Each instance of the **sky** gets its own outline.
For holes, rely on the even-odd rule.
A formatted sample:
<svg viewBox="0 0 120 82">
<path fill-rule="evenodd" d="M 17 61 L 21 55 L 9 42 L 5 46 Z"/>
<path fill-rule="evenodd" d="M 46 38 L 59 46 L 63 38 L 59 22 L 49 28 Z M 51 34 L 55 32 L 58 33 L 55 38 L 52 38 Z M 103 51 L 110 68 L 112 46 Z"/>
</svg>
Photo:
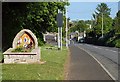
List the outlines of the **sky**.
<svg viewBox="0 0 120 82">
<path fill-rule="evenodd" d="M 94 11 L 96 11 L 96 9 L 97 5 L 101 3 L 102 2 L 92 2 L 94 1 L 88 2 L 83 1 L 85 2 L 80 1 L 82 2 L 73 1 L 75 2 L 71 1 L 69 6 L 67 8 L 67 12 L 68 18 L 69 16 L 71 20 L 91 20 L 92 16 L 92 13 L 93 15 Z M 118 10 L 118 2 L 116 1 L 111 2 L 113 1 L 109 2 L 103 2 L 107 4 L 110 9 L 111 7 L 111 15 L 110 15 L 113 19 L 115 17 Z"/>
</svg>

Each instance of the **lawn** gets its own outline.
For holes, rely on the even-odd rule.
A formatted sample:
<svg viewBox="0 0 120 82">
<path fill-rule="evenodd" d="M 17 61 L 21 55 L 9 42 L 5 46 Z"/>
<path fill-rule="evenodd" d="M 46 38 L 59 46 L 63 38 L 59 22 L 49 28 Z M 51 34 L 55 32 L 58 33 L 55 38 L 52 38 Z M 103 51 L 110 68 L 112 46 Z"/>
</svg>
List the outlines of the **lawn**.
<svg viewBox="0 0 120 82">
<path fill-rule="evenodd" d="M 53 49 L 46 49 L 46 46 L 42 46 L 41 49 L 41 56 L 42 60 L 46 61 L 46 63 L 41 65 L 39 64 L 4 64 L 2 65 L 3 77 L 2 75 L 3 80 L 63 80 L 64 78 L 64 68 L 65 60 L 67 59 L 68 51 L 64 46 L 63 49 L 64 50 L 57 50 L 54 46 Z M 49 47 L 48 45 L 47 47 Z"/>
<path fill-rule="evenodd" d="M 2 52 L 0 50 L 0 62 L 2 61 L 3 55 L 2 57 Z"/>
<path fill-rule="evenodd" d="M 2 78 L 2 64 L 0 63 L 0 82 L 1 82 Z M 1 62 L 3 57 L 2 54 L 1 50 L 0 52 L 0 62 Z"/>
</svg>

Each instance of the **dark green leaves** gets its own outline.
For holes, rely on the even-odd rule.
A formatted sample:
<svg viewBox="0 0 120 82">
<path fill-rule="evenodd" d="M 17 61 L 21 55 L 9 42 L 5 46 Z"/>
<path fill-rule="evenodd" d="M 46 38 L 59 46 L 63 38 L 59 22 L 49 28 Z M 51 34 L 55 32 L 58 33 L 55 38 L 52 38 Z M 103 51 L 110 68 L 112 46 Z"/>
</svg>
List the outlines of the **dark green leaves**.
<svg viewBox="0 0 120 82">
<path fill-rule="evenodd" d="M 104 34 L 108 33 L 112 28 L 112 18 L 109 16 L 110 14 L 111 9 L 109 8 L 108 8 L 107 4 L 103 3 L 100 4 L 99 3 L 96 9 L 95 14 L 93 14 L 93 17 L 96 23 L 94 24 L 94 28 L 96 28 L 96 31 L 97 35 L 101 35 L 102 31 L 101 33 L 102 27 L 102 17 L 103 19 L 103 30 Z M 103 17 L 102 15 L 103 13 Z"/>
<path fill-rule="evenodd" d="M 43 41 L 42 33 L 45 33 L 47 31 L 52 32 L 56 32 L 57 30 L 56 16 L 58 12 L 58 10 L 59 8 L 62 12 L 65 11 L 65 5 L 67 5 L 67 3 L 59 2 L 23 2 L 25 3 L 16 2 L 12 3 L 14 2 L 8 3 L 7 2 L 2 4 L 3 8 L 2 10 L 4 11 L 2 13 L 3 17 L 2 15 L 3 23 L 3 36 L 4 34 L 3 42 L 4 42 L 3 46 L 6 47 L 5 49 L 9 48 L 10 47 L 15 36 L 21 29 L 26 28 L 24 29 L 29 29 L 36 35 L 39 40 Z"/>
</svg>

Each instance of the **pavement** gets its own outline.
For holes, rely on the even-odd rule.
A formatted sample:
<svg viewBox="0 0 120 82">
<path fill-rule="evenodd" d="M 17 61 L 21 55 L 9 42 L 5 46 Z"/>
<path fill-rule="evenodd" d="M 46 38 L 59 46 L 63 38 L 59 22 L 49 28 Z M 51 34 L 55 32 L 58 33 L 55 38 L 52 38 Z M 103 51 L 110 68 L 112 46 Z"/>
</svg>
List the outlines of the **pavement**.
<svg viewBox="0 0 120 82">
<path fill-rule="evenodd" d="M 107 73 L 100 65 L 101 64 L 97 64 L 99 63 L 86 52 L 73 44 L 72 43 L 69 47 L 71 55 L 70 53 L 70 61 L 69 70 L 67 78 L 67 80 L 110 80 L 110 82 L 114 82 L 112 79 Z"/>
</svg>

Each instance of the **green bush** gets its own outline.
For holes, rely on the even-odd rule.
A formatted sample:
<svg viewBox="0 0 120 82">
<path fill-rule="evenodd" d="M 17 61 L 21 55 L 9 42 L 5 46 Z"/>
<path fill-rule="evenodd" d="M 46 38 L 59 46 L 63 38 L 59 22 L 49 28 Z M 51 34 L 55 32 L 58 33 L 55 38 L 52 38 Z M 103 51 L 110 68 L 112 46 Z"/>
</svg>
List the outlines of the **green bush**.
<svg viewBox="0 0 120 82">
<path fill-rule="evenodd" d="M 118 40 L 115 40 L 115 44 L 116 42 L 115 47 L 116 47 L 120 48 L 120 39 L 116 39 Z"/>
<path fill-rule="evenodd" d="M 106 46 L 114 47 L 116 43 L 115 44 L 115 39 L 116 38 L 112 37 L 108 39 L 106 43 Z"/>
<path fill-rule="evenodd" d="M 38 40 L 38 46 L 42 46 L 46 43 L 43 41 L 42 41 L 39 37 Z"/>
<path fill-rule="evenodd" d="M 31 52 L 33 48 L 29 48 L 27 49 L 21 46 L 19 47 L 18 47 L 11 52 Z"/>
<path fill-rule="evenodd" d="M 22 47 L 20 47 L 15 49 L 11 52 L 24 52 Z"/>
</svg>

